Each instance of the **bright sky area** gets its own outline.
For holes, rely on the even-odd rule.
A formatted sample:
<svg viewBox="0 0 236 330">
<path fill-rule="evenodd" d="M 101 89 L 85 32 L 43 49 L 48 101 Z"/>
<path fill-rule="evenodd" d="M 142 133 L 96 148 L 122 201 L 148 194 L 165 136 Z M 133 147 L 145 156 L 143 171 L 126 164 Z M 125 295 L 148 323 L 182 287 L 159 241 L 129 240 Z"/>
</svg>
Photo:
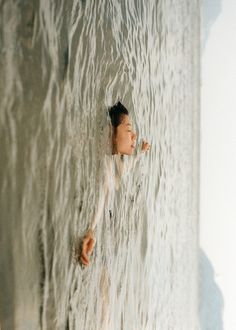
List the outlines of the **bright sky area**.
<svg viewBox="0 0 236 330">
<path fill-rule="evenodd" d="M 236 209 L 236 35 L 236 0 L 222 0 L 222 10 L 212 26 L 202 56 L 202 84 L 201 119 L 201 177 L 200 200 L 200 240 L 201 246 L 211 261 L 215 271 L 215 280 L 223 293 L 224 301 L 224 311 L 223 316 L 224 330 L 236 330 Z"/>
</svg>

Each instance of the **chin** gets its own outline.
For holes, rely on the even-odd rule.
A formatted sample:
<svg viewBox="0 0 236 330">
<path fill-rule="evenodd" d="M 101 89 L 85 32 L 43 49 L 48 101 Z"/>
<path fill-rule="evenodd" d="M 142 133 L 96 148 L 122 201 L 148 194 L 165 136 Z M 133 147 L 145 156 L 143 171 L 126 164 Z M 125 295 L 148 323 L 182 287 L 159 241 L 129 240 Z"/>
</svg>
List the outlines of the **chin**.
<svg viewBox="0 0 236 330">
<path fill-rule="evenodd" d="M 126 148 L 128 149 L 122 150 L 119 151 L 118 149 L 118 153 L 121 155 L 128 155 L 128 156 L 132 155 L 135 149 L 136 148 L 128 148 L 130 149 Z"/>
<path fill-rule="evenodd" d="M 134 150 L 135 149 L 132 149 L 123 153 L 125 155 L 131 156 L 133 154 Z"/>
</svg>

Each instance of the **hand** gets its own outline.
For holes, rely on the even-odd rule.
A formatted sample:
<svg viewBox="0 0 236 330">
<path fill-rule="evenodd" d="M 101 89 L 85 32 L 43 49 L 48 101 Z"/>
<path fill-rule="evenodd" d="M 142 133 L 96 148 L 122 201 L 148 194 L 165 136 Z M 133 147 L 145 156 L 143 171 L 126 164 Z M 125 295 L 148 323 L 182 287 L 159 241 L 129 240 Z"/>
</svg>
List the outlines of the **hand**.
<svg viewBox="0 0 236 330">
<path fill-rule="evenodd" d="M 95 245 L 95 241 L 94 234 L 93 230 L 90 229 L 86 234 L 83 239 L 82 246 L 82 251 L 81 255 L 80 260 L 83 265 L 88 266 L 90 262 L 89 259 L 89 257 L 92 253 Z"/>
<path fill-rule="evenodd" d="M 145 152 L 150 150 L 150 144 L 146 141 L 143 140 L 142 143 L 141 152 Z"/>
</svg>

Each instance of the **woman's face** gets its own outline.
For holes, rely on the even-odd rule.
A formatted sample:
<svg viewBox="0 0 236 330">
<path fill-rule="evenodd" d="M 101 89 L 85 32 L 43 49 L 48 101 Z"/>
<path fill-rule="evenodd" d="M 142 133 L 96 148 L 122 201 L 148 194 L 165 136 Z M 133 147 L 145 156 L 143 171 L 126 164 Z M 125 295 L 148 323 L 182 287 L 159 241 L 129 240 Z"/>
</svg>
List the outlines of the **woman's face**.
<svg viewBox="0 0 236 330">
<path fill-rule="evenodd" d="M 133 152 L 135 148 L 136 144 L 136 140 L 137 136 L 136 136 L 135 132 L 133 132 L 131 123 L 128 115 L 124 115 L 121 124 L 117 127 L 116 134 L 116 135 L 114 139 L 116 150 L 117 153 L 123 155 L 123 154 L 127 155 L 131 155 Z"/>
</svg>

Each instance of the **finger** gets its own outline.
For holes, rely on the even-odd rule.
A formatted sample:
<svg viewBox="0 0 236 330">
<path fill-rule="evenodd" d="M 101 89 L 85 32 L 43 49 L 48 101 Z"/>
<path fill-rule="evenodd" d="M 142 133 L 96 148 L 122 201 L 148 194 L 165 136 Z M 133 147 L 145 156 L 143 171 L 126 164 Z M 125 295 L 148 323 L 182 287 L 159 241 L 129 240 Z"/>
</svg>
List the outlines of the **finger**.
<svg viewBox="0 0 236 330">
<path fill-rule="evenodd" d="M 84 264 L 85 262 L 86 264 L 89 263 L 89 259 L 87 255 L 83 253 L 81 253 L 80 258 L 81 262 L 82 260 Z"/>
<path fill-rule="evenodd" d="M 87 254 L 89 257 L 91 255 L 93 251 L 93 247 L 90 247 L 89 249 L 88 247 Z"/>
<path fill-rule="evenodd" d="M 89 262 L 89 260 L 87 254 L 87 245 L 83 244 L 82 253 L 81 254 L 81 258 L 82 256 L 84 260 L 85 258 L 85 261 Z"/>
<path fill-rule="evenodd" d="M 81 261 L 82 259 L 85 263 L 89 263 L 89 259 L 87 255 L 85 254 L 81 254 Z"/>
<path fill-rule="evenodd" d="M 89 264 L 89 260 L 85 260 L 82 255 L 80 258 L 81 263 L 86 266 L 90 265 Z"/>
<path fill-rule="evenodd" d="M 84 258 L 81 254 L 80 259 L 81 263 L 85 265 L 89 264 L 88 263 L 88 261 L 84 259 Z"/>
<path fill-rule="evenodd" d="M 86 248 L 87 245 L 90 240 L 90 237 L 89 236 L 85 236 L 83 239 L 82 246 L 83 244 L 83 249 Z"/>
<path fill-rule="evenodd" d="M 93 253 L 94 247 L 94 242 L 92 242 L 92 244 L 88 247 L 87 254 L 89 256 Z"/>
<path fill-rule="evenodd" d="M 82 251 L 81 256 L 87 261 L 89 261 L 88 254 L 87 256 L 87 251 Z"/>
<path fill-rule="evenodd" d="M 145 150 L 147 146 L 147 144 L 143 139 L 142 146 L 142 150 Z"/>
<path fill-rule="evenodd" d="M 94 247 L 95 243 L 93 239 L 92 239 L 88 242 L 88 246 L 87 251 L 92 251 Z"/>
</svg>

